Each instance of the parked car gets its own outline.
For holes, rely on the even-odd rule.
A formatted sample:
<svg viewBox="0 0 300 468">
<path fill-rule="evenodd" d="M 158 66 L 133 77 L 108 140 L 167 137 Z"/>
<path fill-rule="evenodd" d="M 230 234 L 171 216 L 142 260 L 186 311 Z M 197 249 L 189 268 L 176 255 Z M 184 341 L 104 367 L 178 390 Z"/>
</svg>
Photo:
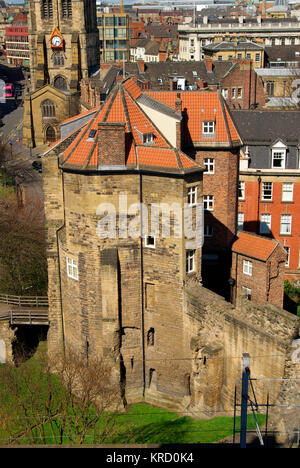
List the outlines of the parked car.
<svg viewBox="0 0 300 468">
<path fill-rule="evenodd" d="M 40 171 L 38 172 L 42 172 L 42 163 L 39 161 L 33 161 L 32 166 L 34 169 Z"/>
</svg>

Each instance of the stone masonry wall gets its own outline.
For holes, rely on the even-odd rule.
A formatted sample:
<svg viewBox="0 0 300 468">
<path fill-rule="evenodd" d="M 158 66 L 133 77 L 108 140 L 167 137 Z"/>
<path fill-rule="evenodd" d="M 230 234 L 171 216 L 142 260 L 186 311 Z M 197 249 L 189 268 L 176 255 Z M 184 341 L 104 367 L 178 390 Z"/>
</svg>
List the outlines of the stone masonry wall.
<svg viewBox="0 0 300 468">
<path fill-rule="evenodd" d="M 292 342 L 299 334 L 299 318 L 283 310 L 268 304 L 259 305 L 240 296 L 236 308 L 219 296 L 204 288 L 190 288 L 187 293 L 186 311 L 189 323 L 191 349 L 194 353 L 193 360 L 191 408 L 197 414 L 202 412 L 208 415 L 223 413 L 229 416 L 233 411 L 235 379 L 242 376 L 242 354 L 248 352 L 250 356 L 251 377 L 279 379 L 284 377 L 287 366 L 291 365 L 289 350 Z M 260 382 L 255 385 L 256 396 L 260 403 L 266 403 L 266 386 Z M 279 384 L 272 387 L 272 400 L 276 399 L 280 391 Z"/>
</svg>

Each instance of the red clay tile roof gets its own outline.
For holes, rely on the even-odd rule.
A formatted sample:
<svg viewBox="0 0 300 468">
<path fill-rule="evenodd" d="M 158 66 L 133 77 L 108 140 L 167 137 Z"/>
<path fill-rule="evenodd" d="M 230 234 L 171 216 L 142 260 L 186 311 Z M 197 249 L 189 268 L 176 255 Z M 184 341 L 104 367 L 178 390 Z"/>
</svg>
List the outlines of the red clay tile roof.
<svg viewBox="0 0 300 468">
<path fill-rule="evenodd" d="M 277 246 L 280 245 L 279 241 L 273 239 L 260 236 L 252 233 L 242 231 L 238 233 L 238 238 L 234 242 L 232 246 L 232 251 L 236 253 L 242 254 L 253 258 L 261 260 L 266 262 Z"/>
<path fill-rule="evenodd" d="M 132 79 L 127 79 L 118 85 L 105 102 L 90 119 L 64 152 L 61 159 L 61 166 L 83 169 L 98 169 L 99 164 L 98 157 L 98 126 L 99 122 L 120 122 L 125 123 L 125 140 L 126 162 L 127 167 L 132 168 L 144 167 L 153 168 L 170 171 L 184 172 L 193 169 L 202 169 L 197 163 L 182 152 L 174 148 L 170 144 L 147 116 L 136 101 L 136 98 L 142 94 L 140 90 Z M 153 142 L 149 144 L 143 144 L 143 134 L 150 133 L 153 135 Z M 93 138 L 89 138 L 91 130 L 95 131 Z"/>
<path fill-rule="evenodd" d="M 179 94 L 182 104 L 182 111 L 186 114 L 185 123 L 183 126 L 183 141 L 186 143 L 199 143 L 206 144 L 210 142 L 224 144 L 231 146 L 235 144 L 241 145 L 241 139 L 231 117 L 229 112 L 223 99 L 217 91 L 188 91 L 184 92 L 174 91 L 146 91 L 145 94 L 175 109 L 175 102 Z M 215 136 L 208 139 L 202 136 L 202 121 L 215 121 Z"/>
<path fill-rule="evenodd" d="M 64 152 L 61 161 L 62 167 L 72 166 L 73 168 L 88 169 L 98 169 L 99 165 L 98 154 L 98 122 L 120 122 L 125 123 L 125 137 L 126 165 L 132 167 L 146 166 L 164 168 L 168 170 L 184 172 L 194 169 L 200 169 L 199 165 L 180 150 L 172 147 L 163 135 L 141 108 L 138 98 L 143 94 L 140 89 L 132 78 L 128 78 L 117 85 L 103 105 L 93 110 L 90 119 L 86 122 L 81 130 Z M 182 102 L 183 120 L 183 142 L 208 146 L 212 144 L 220 147 L 224 145 L 229 147 L 241 144 L 241 140 L 224 101 L 219 92 L 201 91 L 189 92 L 167 91 L 152 91 L 145 93 L 153 99 L 168 106 L 172 109 L 176 109 L 175 102 L 179 95 Z M 215 121 L 215 134 L 207 139 L 202 134 L 202 121 Z M 145 145 L 142 140 L 145 133 L 152 133 L 154 142 Z M 76 120 L 79 116 L 88 114 L 88 112 L 71 118 L 64 122 Z M 92 129 L 95 134 L 93 138 L 88 138 Z"/>
</svg>

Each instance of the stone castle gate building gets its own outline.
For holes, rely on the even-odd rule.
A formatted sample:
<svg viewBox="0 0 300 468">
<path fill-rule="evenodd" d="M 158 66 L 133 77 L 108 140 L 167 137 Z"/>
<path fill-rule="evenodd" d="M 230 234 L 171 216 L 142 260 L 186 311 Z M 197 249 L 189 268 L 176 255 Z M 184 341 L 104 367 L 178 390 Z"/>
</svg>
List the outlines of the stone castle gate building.
<svg viewBox="0 0 300 468">
<path fill-rule="evenodd" d="M 183 219 L 171 213 L 168 223 L 160 211 L 155 231 L 149 230 L 148 221 L 160 206 L 189 206 L 190 224 L 197 227 L 197 204 L 201 204 L 207 190 L 206 208 L 213 227 L 205 232 L 206 220 L 204 215 L 204 236 L 216 229 L 219 237 L 209 237 L 211 248 L 221 252 L 227 249 L 236 233 L 236 213 L 237 185 L 233 188 L 229 177 L 237 178 L 239 138 L 227 108 L 217 92 L 193 93 L 193 105 L 200 110 L 200 115 L 187 105 L 182 109 L 182 95 L 173 94 L 168 104 L 150 95 L 143 95 L 131 78 L 118 84 L 102 107 L 67 120 L 62 126 L 62 137 L 43 156 L 43 173 L 48 239 L 49 296 L 49 327 L 48 344 L 50 353 L 62 348 L 74 347 L 88 358 L 95 356 L 104 358 L 114 369 L 127 402 L 145 401 L 175 409 L 190 409 L 196 416 L 232 413 L 234 378 L 241 376 L 241 357 L 243 352 L 251 353 L 254 375 L 281 379 L 290 363 L 290 347 L 299 333 L 299 319 L 271 303 L 259 304 L 239 295 L 234 306 L 202 285 L 203 269 L 202 254 L 206 245 L 199 244 L 197 236 L 178 235 L 178 226 Z M 136 222 L 136 214 L 141 208 L 149 214 L 144 224 Z M 224 182 L 222 188 L 212 177 L 222 171 Z M 206 172 L 211 179 L 211 184 L 204 180 Z M 135 229 L 136 236 L 129 236 L 130 229 Z M 169 235 L 165 235 L 165 228 L 170 228 Z M 279 270 L 283 262 L 281 257 L 278 264 Z M 191 138 L 198 138 L 192 146 Z M 197 122 L 202 131 L 197 133 Z M 299 365 L 293 369 L 299 373 Z"/>
</svg>

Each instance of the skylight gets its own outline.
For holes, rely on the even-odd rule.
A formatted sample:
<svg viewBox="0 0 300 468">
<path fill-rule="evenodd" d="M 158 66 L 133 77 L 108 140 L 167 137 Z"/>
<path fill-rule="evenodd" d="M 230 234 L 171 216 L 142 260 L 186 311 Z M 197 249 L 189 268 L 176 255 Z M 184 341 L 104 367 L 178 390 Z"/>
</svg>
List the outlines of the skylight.
<svg viewBox="0 0 300 468">
<path fill-rule="evenodd" d="M 88 136 L 88 140 L 87 138 L 88 141 L 92 141 L 94 138 L 96 134 L 96 130 L 92 129 L 94 130 L 90 130 L 90 132 Z"/>
</svg>

